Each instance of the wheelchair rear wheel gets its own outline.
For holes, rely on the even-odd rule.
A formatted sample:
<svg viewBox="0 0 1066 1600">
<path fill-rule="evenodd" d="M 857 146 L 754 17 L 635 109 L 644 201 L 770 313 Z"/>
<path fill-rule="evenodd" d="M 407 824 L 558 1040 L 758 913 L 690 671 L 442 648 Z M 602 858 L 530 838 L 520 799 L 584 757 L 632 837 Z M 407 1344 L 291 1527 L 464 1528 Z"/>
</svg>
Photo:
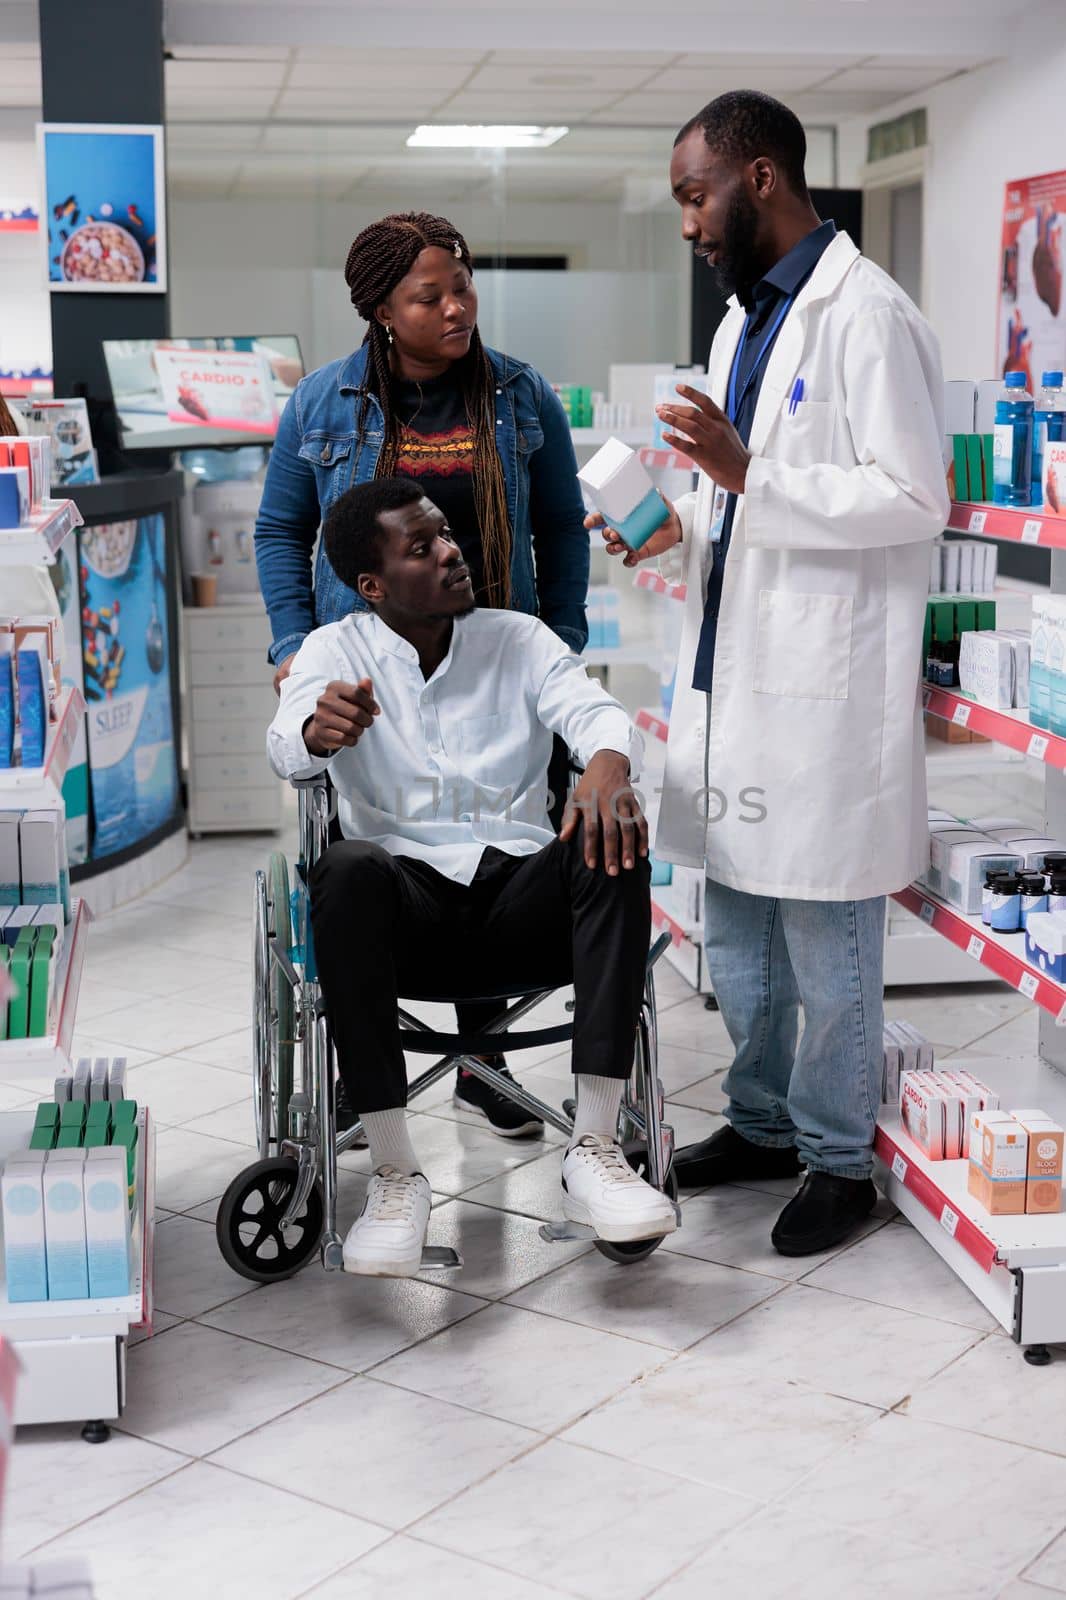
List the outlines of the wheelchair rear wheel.
<svg viewBox="0 0 1066 1600">
<path fill-rule="evenodd" d="M 622 1243 L 594 1239 L 596 1249 L 608 1259 L 620 1265 L 630 1265 L 648 1258 L 663 1243 L 664 1236 L 628 1243 Z M 648 1169 L 646 1144 L 639 1141 L 629 1141 L 622 1148 L 629 1164 L 641 1178 L 647 1178 Z M 664 1190 L 671 1200 L 677 1201 L 678 1186 L 672 1167 L 667 1175 Z"/>
<path fill-rule="evenodd" d="M 220 1251 L 229 1266 L 245 1278 L 264 1284 L 292 1276 L 313 1256 L 322 1234 L 324 1210 L 320 1187 L 313 1187 L 304 1208 L 284 1231 L 280 1225 L 296 1184 L 297 1163 L 289 1157 L 275 1156 L 254 1163 L 231 1182 L 222 1199 L 216 1219 L 216 1235 Z"/>
</svg>

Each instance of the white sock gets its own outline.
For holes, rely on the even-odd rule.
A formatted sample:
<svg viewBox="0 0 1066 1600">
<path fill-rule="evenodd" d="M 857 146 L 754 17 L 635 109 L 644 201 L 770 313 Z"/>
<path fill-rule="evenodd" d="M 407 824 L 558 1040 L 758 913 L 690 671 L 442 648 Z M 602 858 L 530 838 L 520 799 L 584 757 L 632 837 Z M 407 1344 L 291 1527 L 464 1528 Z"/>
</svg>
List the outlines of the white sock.
<svg viewBox="0 0 1066 1600">
<path fill-rule="evenodd" d="M 385 1166 L 391 1166 L 409 1177 L 421 1171 L 408 1131 L 406 1108 L 399 1107 L 373 1113 L 363 1113 L 361 1119 L 368 1143 L 372 1167 L 376 1172 Z"/>
<path fill-rule="evenodd" d="M 625 1079 L 580 1074 L 576 1076 L 577 1102 L 571 1145 L 576 1144 L 584 1135 L 593 1134 L 612 1139 L 617 1137 L 618 1118 Z"/>
</svg>

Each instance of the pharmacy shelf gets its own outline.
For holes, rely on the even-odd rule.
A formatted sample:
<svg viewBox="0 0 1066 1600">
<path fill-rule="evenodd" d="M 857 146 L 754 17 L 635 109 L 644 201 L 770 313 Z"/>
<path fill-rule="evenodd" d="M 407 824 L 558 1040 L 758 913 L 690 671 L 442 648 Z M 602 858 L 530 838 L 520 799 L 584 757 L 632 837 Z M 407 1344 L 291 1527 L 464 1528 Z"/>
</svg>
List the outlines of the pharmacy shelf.
<svg viewBox="0 0 1066 1600">
<path fill-rule="evenodd" d="M 1020 754 L 1066 770 L 1066 739 L 1033 726 L 1025 712 L 1016 710 L 998 710 L 979 704 L 957 690 L 926 685 L 923 689 L 923 706 L 927 712 L 984 736 Z"/>
<path fill-rule="evenodd" d="M 696 938 L 695 929 L 685 927 L 663 903 L 667 896 L 659 889 L 653 887 L 651 895 L 652 925 L 658 933 L 667 932 L 670 936 L 672 946 L 677 947 Z"/>
<path fill-rule="evenodd" d="M 671 449 L 644 446 L 637 452 L 642 465 L 651 470 L 675 470 L 693 473 L 697 470 L 691 459 Z"/>
<path fill-rule="evenodd" d="M 989 504 L 965 502 L 952 502 L 947 527 L 952 531 L 1049 548 L 1066 548 L 1066 518 L 1050 514 L 1041 509 L 1013 508 Z"/>
<path fill-rule="evenodd" d="M 637 429 L 571 428 L 571 437 L 575 447 L 599 447 L 607 443 L 610 439 L 615 438 L 634 449 L 638 449 L 646 444 L 649 430 L 645 427 Z"/>
<path fill-rule="evenodd" d="M 968 916 L 951 907 L 924 886 L 911 885 L 892 896 L 897 902 L 976 961 L 1052 1015 L 1060 1026 L 1066 1026 L 1066 987 L 1042 972 L 1027 959 L 1025 952 L 1025 935 L 1021 932 L 1010 934 L 994 931 L 984 925 L 979 915 Z"/>
<path fill-rule="evenodd" d="M 997 743 L 988 743 L 983 740 L 976 743 L 948 743 L 935 737 L 927 731 L 925 741 L 926 769 L 929 779 L 953 779 L 971 774 L 985 773 L 1000 774 L 1007 770 L 1024 768 L 1024 758 L 1021 753 Z"/>
<path fill-rule="evenodd" d="M 611 668 L 615 666 L 642 666 L 658 672 L 660 664 L 660 652 L 649 645 L 633 645 L 614 647 L 588 647 L 582 652 L 581 659 L 588 666 Z"/>
<path fill-rule="evenodd" d="M 968 1192 L 967 1161 L 930 1161 L 904 1132 L 895 1109 L 884 1107 L 879 1118 L 874 1147 L 880 1181 L 887 1195 L 1015 1339 L 1028 1345 L 1066 1340 L 1066 1212 L 1048 1216 L 990 1216 Z M 1066 1078 L 1037 1058 L 981 1058 L 968 1062 L 953 1057 L 952 1065 L 966 1066 L 999 1093 L 1002 1106 L 1038 1107 L 1060 1122 L 1066 1115 Z"/>
<path fill-rule="evenodd" d="M 72 920 L 65 932 L 63 949 L 60 955 L 51 1014 L 48 1020 L 48 1032 L 39 1038 L 0 1040 L 0 1080 L 40 1073 L 43 1084 L 52 1082 L 56 1076 L 69 1071 L 70 1055 L 88 931 L 93 915 L 84 901 L 76 898 L 72 907 Z"/>
<path fill-rule="evenodd" d="M 639 708 L 635 715 L 635 721 L 637 728 L 652 735 L 657 740 L 666 743 L 669 732 L 669 722 L 663 716 L 647 708 Z"/>
<path fill-rule="evenodd" d="M 0 809 L 7 807 L 23 809 L 51 809 L 61 802 L 63 783 L 77 736 L 83 724 L 85 703 L 79 689 L 71 687 L 61 693 L 57 710 L 57 719 L 49 727 L 44 766 L 40 767 L 15 767 L 0 769 Z"/>
<path fill-rule="evenodd" d="M 125 1341 L 132 1328 L 151 1330 L 153 1317 L 153 1276 L 155 1212 L 155 1126 L 146 1107 L 139 1111 L 135 1197 L 130 1240 L 130 1294 L 113 1299 L 53 1302 L 8 1303 L 0 1253 L 0 1333 L 13 1342 L 23 1367 L 16 1399 L 16 1424 L 116 1419 L 121 1414 L 125 1399 Z M 13 1151 L 27 1146 L 34 1119 L 33 1111 L 0 1115 L 0 1165 Z"/>
<path fill-rule="evenodd" d="M 643 590 L 675 600 L 683 602 L 687 596 L 687 585 L 683 583 L 672 583 L 663 578 L 658 572 L 651 568 L 644 568 L 638 571 L 634 579 L 634 587 Z"/>
<path fill-rule="evenodd" d="M 39 513 L 32 517 L 28 524 L 20 528 L 0 530 L 0 565 L 34 566 L 41 563 L 52 564 L 60 545 L 74 529 L 82 524 L 82 516 L 72 499 L 45 503 Z"/>
</svg>

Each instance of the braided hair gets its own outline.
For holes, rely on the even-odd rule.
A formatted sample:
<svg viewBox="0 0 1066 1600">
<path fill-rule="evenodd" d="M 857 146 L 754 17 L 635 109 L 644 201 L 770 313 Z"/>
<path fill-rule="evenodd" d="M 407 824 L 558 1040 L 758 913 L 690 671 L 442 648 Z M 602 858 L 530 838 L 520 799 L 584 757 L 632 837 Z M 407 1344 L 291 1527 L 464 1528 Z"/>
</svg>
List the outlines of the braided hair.
<svg viewBox="0 0 1066 1600">
<path fill-rule="evenodd" d="M 363 230 L 351 245 L 344 269 L 353 307 L 369 325 L 364 341 L 368 348 L 367 378 L 358 420 L 358 446 L 364 443 L 370 393 L 375 395 L 383 411 L 385 435 L 376 470 L 376 477 L 393 477 L 400 448 L 401 425 L 392 408 L 388 338 L 375 313 L 378 307 L 409 272 L 425 248 L 442 248 L 473 272 L 472 256 L 464 238 L 447 219 L 426 213 L 390 214 Z M 496 444 L 495 408 L 496 376 L 475 326 L 468 353 L 456 365 L 473 440 L 473 489 L 482 545 L 488 606 L 507 609 L 511 600 L 510 574 L 512 535 L 502 466 Z"/>
</svg>

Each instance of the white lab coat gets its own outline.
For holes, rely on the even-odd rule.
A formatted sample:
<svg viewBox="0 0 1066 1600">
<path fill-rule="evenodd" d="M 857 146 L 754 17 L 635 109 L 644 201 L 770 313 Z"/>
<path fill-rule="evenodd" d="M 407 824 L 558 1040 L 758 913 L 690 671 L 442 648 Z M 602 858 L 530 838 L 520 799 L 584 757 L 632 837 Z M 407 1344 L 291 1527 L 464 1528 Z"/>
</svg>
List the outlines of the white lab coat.
<svg viewBox="0 0 1066 1600">
<path fill-rule="evenodd" d="M 925 867 L 929 847 L 920 701 L 920 663 L 931 541 L 945 528 L 949 507 L 943 459 L 943 386 L 938 344 L 928 325 L 901 289 L 838 233 L 801 291 L 769 356 L 753 424 L 745 495 L 739 498 L 725 570 L 711 696 L 690 686 L 713 547 L 708 540 L 713 484 L 701 473 L 697 490 L 678 501 L 684 542 L 662 559 L 663 574 L 688 583 L 655 852 L 667 861 L 706 869 L 710 878 L 746 893 L 833 902 L 897 891 Z M 715 338 L 709 362 L 709 393 L 722 406 L 744 314 L 734 301 Z M 804 379 L 805 397 L 790 416 L 790 398 L 796 378 Z"/>
</svg>

